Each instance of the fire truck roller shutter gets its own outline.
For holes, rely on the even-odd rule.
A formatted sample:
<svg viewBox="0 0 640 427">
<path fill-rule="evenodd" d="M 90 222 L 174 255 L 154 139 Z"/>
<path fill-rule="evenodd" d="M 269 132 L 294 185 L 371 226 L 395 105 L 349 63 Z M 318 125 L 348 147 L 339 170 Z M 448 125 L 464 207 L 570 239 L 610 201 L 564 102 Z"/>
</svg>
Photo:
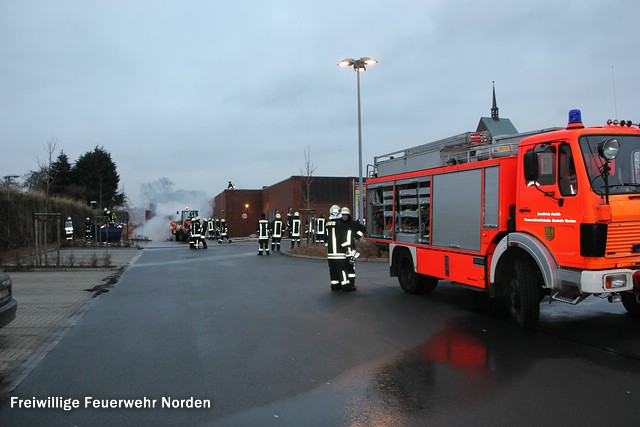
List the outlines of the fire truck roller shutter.
<svg viewBox="0 0 640 427">
<path fill-rule="evenodd" d="M 480 251 L 480 246 L 482 194 L 482 169 L 475 169 L 458 171 L 444 174 L 434 175 L 432 183 L 432 208 L 431 241 L 433 246 L 476 251 Z"/>
<path fill-rule="evenodd" d="M 544 287 L 550 289 L 555 287 L 558 264 L 547 247 L 536 239 L 529 235 L 521 233 L 510 233 L 503 238 L 497 245 L 492 257 L 490 269 L 490 284 L 495 283 L 498 264 L 505 254 L 510 248 L 516 247 L 521 249 L 528 253 L 538 266 L 542 274 L 544 281 Z"/>
</svg>

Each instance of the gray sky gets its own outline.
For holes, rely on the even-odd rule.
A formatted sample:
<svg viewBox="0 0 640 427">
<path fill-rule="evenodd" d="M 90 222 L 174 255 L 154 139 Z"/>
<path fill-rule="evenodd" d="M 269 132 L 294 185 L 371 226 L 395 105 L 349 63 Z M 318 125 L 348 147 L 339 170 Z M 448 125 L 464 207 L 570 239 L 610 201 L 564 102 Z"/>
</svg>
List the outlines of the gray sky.
<svg viewBox="0 0 640 427">
<path fill-rule="evenodd" d="M 610 118 L 639 120 L 640 68 L 638 20 L 640 5 L 636 0 L 516 1 L 419 0 L 371 1 L 176 1 L 0 0 L 0 174 L 25 174 L 46 157 L 45 144 L 53 136 L 72 162 L 98 145 L 110 152 L 132 205 L 142 207 L 140 186 L 167 176 L 178 189 L 202 191 L 210 198 L 224 189 L 230 179 L 240 188 L 260 188 L 300 174 L 308 148 L 316 176 L 358 176 L 356 72 L 335 66 L 342 58 L 371 56 L 381 61 L 362 74 L 363 163 L 372 163 L 375 156 L 475 129 L 481 116 L 490 116 L 491 82 L 495 81 L 500 117 L 510 118 L 519 131 L 566 125 L 568 109 L 581 108 L 585 125 L 600 125 Z"/>
</svg>

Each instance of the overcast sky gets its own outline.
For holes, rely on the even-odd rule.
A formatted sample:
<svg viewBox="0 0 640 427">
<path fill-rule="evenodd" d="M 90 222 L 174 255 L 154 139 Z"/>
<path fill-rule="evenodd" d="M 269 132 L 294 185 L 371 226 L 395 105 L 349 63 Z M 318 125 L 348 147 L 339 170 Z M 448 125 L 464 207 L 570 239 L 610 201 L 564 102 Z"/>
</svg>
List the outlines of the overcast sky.
<svg viewBox="0 0 640 427">
<path fill-rule="evenodd" d="M 210 199 L 224 189 L 229 179 L 242 189 L 260 188 L 302 173 L 307 149 L 317 176 L 358 176 L 356 72 L 335 66 L 342 58 L 370 56 L 380 61 L 361 75 L 364 164 L 372 163 L 375 156 L 475 129 L 481 116 L 490 116 L 492 80 L 495 84 L 500 116 L 511 120 L 520 132 L 566 124 L 568 109 L 581 108 L 585 125 L 601 125 L 609 118 L 640 120 L 639 4 L 638 0 L 516 1 L 421 0 L 371 1 L 331 0 L 312 2 L 296 0 L 264 1 L 0 0 L 0 175 L 25 174 L 46 158 L 45 144 L 53 137 L 72 161 L 99 145 L 112 154 L 121 183 L 133 206 L 144 207 L 140 187 L 166 176 L 178 189 L 203 191 Z"/>
</svg>

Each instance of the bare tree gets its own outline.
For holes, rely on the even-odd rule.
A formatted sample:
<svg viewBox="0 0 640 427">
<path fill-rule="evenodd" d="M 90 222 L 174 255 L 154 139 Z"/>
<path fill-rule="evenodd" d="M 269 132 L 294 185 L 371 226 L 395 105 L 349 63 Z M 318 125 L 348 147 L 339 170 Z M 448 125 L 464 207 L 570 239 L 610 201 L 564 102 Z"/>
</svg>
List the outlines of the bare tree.
<svg viewBox="0 0 640 427">
<path fill-rule="evenodd" d="M 310 145 L 307 150 L 304 151 L 305 159 L 304 169 L 300 170 L 304 186 L 303 195 L 303 202 L 308 210 L 312 201 L 311 198 L 311 185 L 313 181 L 313 173 L 315 172 L 316 168 L 311 160 L 310 151 Z"/>
<path fill-rule="evenodd" d="M 48 213 L 49 203 L 49 198 L 51 186 L 57 174 L 57 170 L 52 167 L 53 163 L 54 154 L 57 148 L 57 139 L 52 135 L 47 141 L 44 147 L 46 153 L 48 157 L 44 162 L 38 159 L 38 164 L 41 172 L 44 172 L 42 178 L 44 179 L 45 201 L 45 213 Z"/>
<path fill-rule="evenodd" d="M 143 183 L 141 186 L 141 194 L 143 199 L 151 203 L 161 201 L 165 201 L 170 194 L 173 190 L 174 183 L 170 179 L 163 177 L 151 183 Z"/>
<path fill-rule="evenodd" d="M 52 135 L 47 141 L 44 147 L 48 157 L 44 162 L 39 159 L 37 160 L 41 173 L 41 178 L 44 179 L 45 199 L 45 208 L 42 235 L 40 233 L 38 221 L 36 221 L 35 240 L 35 245 L 39 261 L 44 253 L 45 265 L 48 265 L 47 253 L 48 231 L 50 192 L 51 186 L 58 172 L 52 167 L 53 163 L 54 153 L 57 148 L 57 139 Z M 59 249 L 59 227 L 57 230 L 57 248 Z M 43 252 L 41 253 L 42 248 Z"/>
</svg>

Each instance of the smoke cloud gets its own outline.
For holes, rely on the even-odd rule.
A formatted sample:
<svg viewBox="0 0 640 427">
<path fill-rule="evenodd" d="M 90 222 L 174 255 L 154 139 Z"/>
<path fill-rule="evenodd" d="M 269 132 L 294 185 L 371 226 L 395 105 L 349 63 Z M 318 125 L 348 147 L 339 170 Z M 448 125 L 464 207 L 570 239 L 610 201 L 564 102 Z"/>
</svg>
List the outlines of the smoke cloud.
<svg viewBox="0 0 640 427">
<path fill-rule="evenodd" d="M 204 218 L 213 216 L 212 202 L 207 197 L 204 192 L 179 190 L 161 196 L 155 201 L 151 202 L 153 218 L 142 225 L 135 230 L 135 235 L 139 237 L 145 237 L 155 242 L 161 242 L 169 240 L 173 240 L 173 236 L 170 232 L 170 225 L 171 221 L 179 219 L 181 211 L 188 209 L 199 211 L 200 218 Z"/>
</svg>

